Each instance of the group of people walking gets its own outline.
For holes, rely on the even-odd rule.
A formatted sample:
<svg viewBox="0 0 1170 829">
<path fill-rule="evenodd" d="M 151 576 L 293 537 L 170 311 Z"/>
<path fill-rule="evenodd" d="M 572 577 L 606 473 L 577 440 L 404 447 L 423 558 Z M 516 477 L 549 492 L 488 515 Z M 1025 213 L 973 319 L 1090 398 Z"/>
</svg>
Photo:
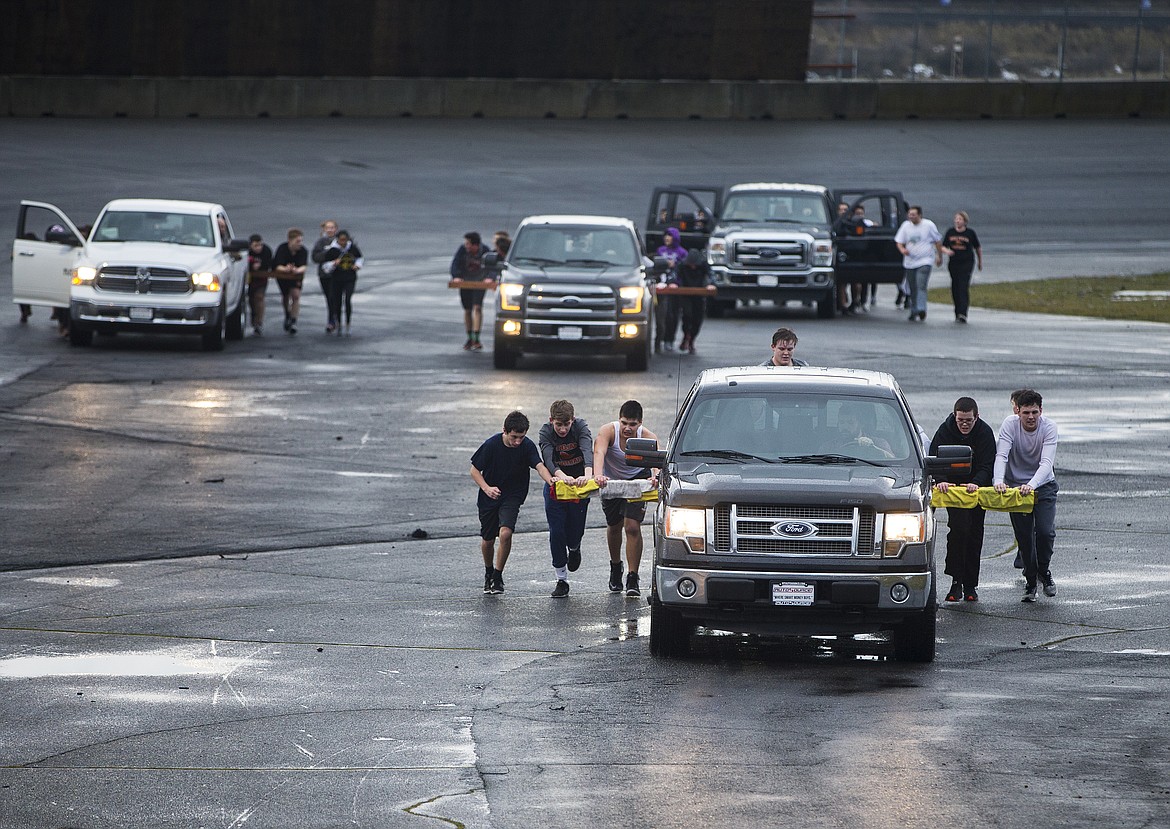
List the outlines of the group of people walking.
<svg viewBox="0 0 1170 829">
<path fill-rule="evenodd" d="M 283 330 L 290 335 L 296 335 L 304 277 L 310 260 L 316 264 L 322 293 L 326 300 L 328 313 L 326 335 L 350 336 L 352 317 L 352 298 L 356 285 L 357 275 L 364 263 L 363 254 L 348 231 L 340 229 L 336 220 L 328 219 L 321 223 L 321 234 L 310 250 L 305 247 L 304 232 L 297 227 L 287 231 L 287 240 L 279 245 L 274 253 L 259 234 L 252 234 L 249 240 L 247 289 L 253 334 L 263 336 L 266 312 L 265 298 L 270 278 L 274 278 L 279 286 L 284 314 Z"/>
<path fill-rule="evenodd" d="M 566 598 L 570 592 L 569 578 L 582 564 L 581 548 L 591 493 L 599 491 L 606 523 L 609 558 L 609 591 L 632 598 L 641 596 L 639 570 L 644 544 L 641 527 L 648 506 L 645 498 L 631 498 L 624 488 L 619 496 L 607 496 L 606 492 L 620 489 L 610 482 L 644 480 L 648 492 L 656 486 L 655 472 L 626 464 L 626 443 L 631 437 L 657 439 L 656 435 L 643 426 L 643 408 L 635 399 L 622 403 L 617 419 L 602 426 L 595 437 L 585 419 L 576 418 L 573 403 L 563 399 L 551 403 L 548 422 L 540 427 L 537 444 L 527 437 L 531 422 L 522 412 L 514 411 L 506 415 L 502 431 L 486 439 L 471 457 L 470 475 L 480 490 L 477 497 L 484 576 L 483 594 L 504 594 L 503 571 L 509 556 L 520 507 L 528 496 L 529 470 L 534 468 L 544 483 L 544 498 L 552 565 L 556 579 L 551 598 Z M 565 486 L 568 494 L 558 494 L 558 481 Z M 625 547 L 625 567 L 622 558 L 623 540 Z"/>
<path fill-rule="evenodd" d="M 905 277 L 899 289 L 897 304 L 909 310 L 909 321 L 926 321 L 927 292 L 932 266 L 941 266 L 944 253 L 947 257 L 956 322 L 963 324 L 968 322 L 970 296 L 969 285 L 975 269 L 983 270 L 982 251 L 978 236 L 970 226 L 968 214 L 960 209 L 954 216 L 954 223 L 944 234 L 940 234 L 935 223 L 924 217 L 921 205 L 908 208 L 907 217 L 893 237 L 903 258 Z"/>
</svg>

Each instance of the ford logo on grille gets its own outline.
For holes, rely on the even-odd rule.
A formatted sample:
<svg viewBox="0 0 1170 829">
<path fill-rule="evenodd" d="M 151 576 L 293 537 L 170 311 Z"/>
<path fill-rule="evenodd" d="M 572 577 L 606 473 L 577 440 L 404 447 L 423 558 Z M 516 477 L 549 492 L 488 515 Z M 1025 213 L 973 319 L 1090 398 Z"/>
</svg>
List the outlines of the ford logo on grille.
<svg viewBox="0 0 1170 829">
<path fill-rule="evenodd" d="M 816 535 L 818 531 L 816 526 L 807 522 L 801 521 L 786 521 L 774 524 L 770 529 L 773 534 L 779 536 L 787 538 L 807 538 Z"/>
<path fill-rule="evenodd" d="M 781 255 L 780 251 L 774 248 L 761 248 L 758 252 L 759 257 L 765 259 L 773 259 L 777 258 Z"/>
</svg>

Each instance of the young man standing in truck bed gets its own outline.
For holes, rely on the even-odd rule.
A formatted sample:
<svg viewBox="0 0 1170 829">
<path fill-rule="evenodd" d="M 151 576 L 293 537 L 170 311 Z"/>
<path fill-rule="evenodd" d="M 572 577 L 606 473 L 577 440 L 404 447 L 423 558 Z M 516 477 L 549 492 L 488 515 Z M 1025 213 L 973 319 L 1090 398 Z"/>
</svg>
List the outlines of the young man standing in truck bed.
<svg viewBox="0 0 1170 829">
<path fill-rule="evenodd" d="M 605 486 L 610 479 L 619 481 L 655 477 L 646 469 L 628 465 L 625 458 L 626 444 L 630 437 L 657 439 L 656 435 L 642 426 L 643 410 L 639 401 L 629 400 L 621 406 L 618 420 L 602 426 L 594 442 L 593 463 L 596 479 L 602 490 L 602 503 L 607 525 L 607 541 L 610 557 L 609 590 L 614 593 L 622 592 L 622 570 L 621 553 L 623 534 L 625 538 L 628 570 L 625 587 L 627 597 L 641 596 L 638 571 L 643 549 L 641 525 L 646 513 L 646 503 L 632 501 L 626 498 L 605 498 Z"/>
</svg>

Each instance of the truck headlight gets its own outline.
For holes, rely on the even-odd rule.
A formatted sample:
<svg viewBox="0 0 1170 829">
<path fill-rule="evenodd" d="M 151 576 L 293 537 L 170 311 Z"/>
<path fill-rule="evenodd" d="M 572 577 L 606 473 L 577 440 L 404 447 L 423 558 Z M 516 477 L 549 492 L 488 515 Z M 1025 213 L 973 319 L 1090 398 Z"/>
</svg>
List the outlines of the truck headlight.
<svg viewBox="0 0 1170 829">
<path fill-rule="evenodd" d="M 895 557 L 901 554 L 903 547 L 908 543 L 921 543 L 925 540 L 926 526 L 925 513 L 890 513 L 885 515 L 883 538 L 883 556 Z"/>
<path fill-rule="evenodd" d="M 87 266 L 79 266 L 72 271 L 72 285 L 86 285 L 90 284 L 96 279 L 97 271 L 95 268 Z"/>
<path fill-rule="evenodd" d="M 831 266 L 833 263 L 833 247 L 831 242 L 827 241 L 817 241 L 814 247 L 813 266 Z"/>
<path fill-rule="evenodd" d="M 705 551 L 706 516 L 705 510 L 701 509 L 673 507 L 666 507 L 663 529 L 665 537 L 681 539 L 685 541 L 692 552 L 700 553 Z"/>
<path fill-rule="evenodd" d="M 711 240 L 708 245 L 707 250 L 707 258 L 709 264 L 726 264 L 726 242 L 723 240 Z"/>
<path fill-rule="evenodd" d="M 218 292 L 221 288 L 220 280 L 218 275 L 210 272 L 201 272 L 192 275 L 192 282 L 196 289 L 204 290 L 212 292 Z"/>
<path fill-rule="evenodd" d="M 499 286 L 499 295 L 500 309 L 506 311 L 520 311 L 520 301 L 523 294 L 523 285 L 515 283 L 501 283 Z"/>
<path fill-rule="evenodd" d="M 639 314 L 642 310 L 642 301 L 644 290 L 641 286 L 624 286 L 619 289 L 620 308 L 622 314 Z"/>
</svg>

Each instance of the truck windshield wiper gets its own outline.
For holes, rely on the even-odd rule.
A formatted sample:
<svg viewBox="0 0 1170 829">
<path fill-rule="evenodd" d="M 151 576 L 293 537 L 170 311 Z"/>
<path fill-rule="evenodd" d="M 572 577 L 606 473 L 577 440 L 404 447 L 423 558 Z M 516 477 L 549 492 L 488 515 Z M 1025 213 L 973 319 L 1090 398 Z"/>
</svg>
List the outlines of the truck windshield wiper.
<svg viewBox="0 0 1170 829">
<path fill-rule="evenodd" d="M 540 265 L 562 265 L 566 263 L 562 260 L 538 257 L 521 256 L 514 259 L 513 261 L 517 263 L 524 262 Z"/>
<path fill-rule="evenodd" d="M 810 454 L 806 455 L 780 457 L 777 462 L 781 463 L 804 464 L 819 464 L 824 465 L 850 463 L 858 462 L 879 467 L 887 465 L 881 463 L 849 455 L 835 454 Z"/>
<path fill-rule="evenodd" d="M 803 225 L 806 224 L 816 224 L 812 221 L 807 219 L 781 218 L 777 217 L 764 220 L 769 223 L 782 223 Z"/>
<path fill-rule="evenodd" d="M 696 450 L 679 453 L 683 456 L 703 456 L 721 458 L 732 460 L 756 460 L 767 463 L 776 463 L 775 459 L 767 458 L 752 454 L 732 449 L 709 449 L 705 450 Z"/>
<path fill-rule="evenodd" d="M 613 263 L 606 260 L 587 258 L 572 258 L 565 261 L 565 264 L 598 265 L 605 267 L 610 267 Z"/>
</svg>

